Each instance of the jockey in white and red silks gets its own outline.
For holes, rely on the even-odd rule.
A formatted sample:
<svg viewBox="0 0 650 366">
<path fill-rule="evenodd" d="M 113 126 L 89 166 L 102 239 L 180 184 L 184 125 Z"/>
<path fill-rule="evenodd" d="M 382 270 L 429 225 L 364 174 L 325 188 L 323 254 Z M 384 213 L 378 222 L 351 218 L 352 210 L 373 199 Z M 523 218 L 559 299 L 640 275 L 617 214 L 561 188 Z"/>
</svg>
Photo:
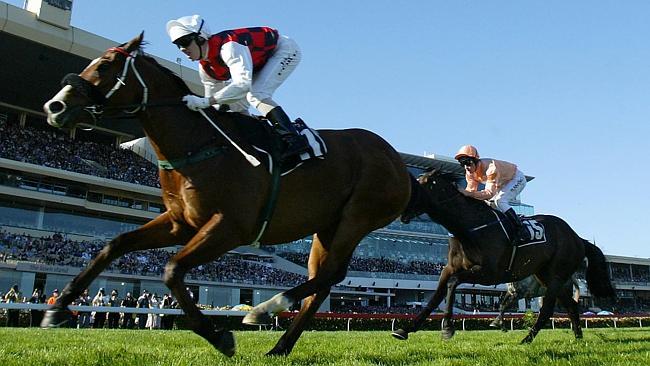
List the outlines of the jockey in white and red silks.
<svg viewBox="0 0 650 366">
<path fill-rule="evenodd" d="M 286 113 L 272 98 L 274 92 L 296 68 L 301 59 L 301 51 L 295 41 L 268 27 L 255 27 L 227 30 L 211 35 L 203 18 L 198 15 L 191 15 L 168 21 L 166 28 L 171 40 L 189 59 L 200 63 L 199 72 L 204 88 L 204 97 L 193 95 L 184 96 L 183 100 L 189 108 L 195 111 L 213 106 L 227 105 L 232 112 L 247 113 L 251 105 L 263 114 L 273 125 L 287 146 L 286 156 L 306 151 L 308 147 L 306 141 L 298 132 Z"/>
</svg>

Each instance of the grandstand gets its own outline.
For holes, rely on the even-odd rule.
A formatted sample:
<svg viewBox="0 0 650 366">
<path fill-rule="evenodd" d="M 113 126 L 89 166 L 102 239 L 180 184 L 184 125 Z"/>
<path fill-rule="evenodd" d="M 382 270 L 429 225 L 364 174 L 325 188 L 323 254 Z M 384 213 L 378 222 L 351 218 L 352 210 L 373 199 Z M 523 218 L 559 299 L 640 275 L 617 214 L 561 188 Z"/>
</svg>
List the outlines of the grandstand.
<svg viewBox="0 0 650 366">
<path fill-rule="evenodd" d="M 157 180 L 157 168 L 146 158 L 119 146 L 143 135 L 137 124 L 128 119 L 107 120 L 89 132 L 82 126 L 66 133 L 49 127 L 41 110 L 42 104 L 58 90 L 60 78 L 67 73 L 79 71 L 104 50 L 119 43 L 70 26 L 65 9 L 53 9 L 64 14 L 22 9 L 0 2 L 0 43 L 7 49 L 18 49 L 22 52 L 0 52 L 0 161 L 0 292 L 17 283 L 24 295 L 39 287 L 46 293 L 65 286 L 109 239 L 144 224 L 164 210 Z M 348 275 L 332 292 L 320 311 L 391 311 L 415 306 L 428 298 L 437 285 L 437 278 L 446 260 L 448 235 L 445 229 L 425 218 L 419 218 L 407 225 L 396 221 L 366 237 L 356 250 Z M 188 274 L 190 289 L 199 303 L 214 307 L 241 304 L 255 305 L 306 279 L 306 263 L 311 237 L 273 247 L 243 247 Z M 117 261 L 91 285 L 90 293 L 95 293 L 99 287 L 137 294 L 145 289 L 160 294 L 169 293 L 160 278 L 166 260 L 179 248 L 171 248 L 132 253 Z M 610 273 L 616 284 L 625 310 L 634 311 L 650 310 L 650 260 L 609 255 Z M 465 310 L 495 310 L 504 287 L 460 286 L 454 305 Z M 461 182 L 463 171 L 453 159 L 439 155 L 420 156 L 402 153 L 402 157 L 414 174 L 433 168 L 455 174 Z M 202 91 L 196 71 L 158 58 L 162 65 L 179 72 L 194 91 Z M 533 206 L 514 201 L 516 210 L 524 214 L 533 214 Z M 583 289 L 583 306 L 592 306 L 588 293 Z"/>
</svg>

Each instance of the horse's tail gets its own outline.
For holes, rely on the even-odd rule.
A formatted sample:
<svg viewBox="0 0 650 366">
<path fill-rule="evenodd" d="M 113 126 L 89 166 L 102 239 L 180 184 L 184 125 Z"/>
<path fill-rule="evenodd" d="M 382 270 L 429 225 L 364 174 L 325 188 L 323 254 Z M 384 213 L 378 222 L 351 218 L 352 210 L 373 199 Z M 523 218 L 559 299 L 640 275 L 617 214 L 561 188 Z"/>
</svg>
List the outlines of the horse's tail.
<svg viewBox="0 0 650 366">
<path fill-rule="evenodd" d="M 586 279 L 588 288 L 592 295 L 596 297 L 609 298 L 615 298 L 616 294 L 615 290 L 611 282 L 607 268 L 606 259 L 602 251 L 595 245 L 586 240 L 583 239 L 586 255 L 588 262 L 586 272 Z"/>
</svg>

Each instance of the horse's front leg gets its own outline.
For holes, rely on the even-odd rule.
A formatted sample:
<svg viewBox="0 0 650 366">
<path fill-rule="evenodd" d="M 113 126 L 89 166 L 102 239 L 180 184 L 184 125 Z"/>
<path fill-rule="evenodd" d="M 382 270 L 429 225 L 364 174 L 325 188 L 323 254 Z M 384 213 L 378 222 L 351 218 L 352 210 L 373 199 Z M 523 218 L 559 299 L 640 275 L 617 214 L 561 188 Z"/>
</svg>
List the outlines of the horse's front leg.
<svg viewBox="0 0 650 366">
<path fill-rule="evenodd" d="M 480 278 L 484 275 L 482 267 L 478 265 L 474 265 L 468 270 L 462 271 L 450 276 L 447 286 L 448 287 L 446 301 L 446 306 L 443 317 L 441 333 L 442 338 L 447 340 L 452 338 L 455 333 L 455 328 L 453 318 L 453 306 L 456 287 L 463 283 L 478 283 Z"/>
<path fill-rule="evenodd" d="M 184 278 L 187 272 L 193 268 L 211 261 L 219 257 L 243 241 L 227 222 L 223 222 L 223 217 L 215 214 L 182 249 L 170 259 L 166 266 L 163 279 L 165 283 L 171 290 L 185 314 L 193 331 L 205 339 L 220 352 L 229 357 L 233 356 L 235 352 L 235 341 L 232 332 L 225 329 L 215 330 L 210 319 L 201 313 L 186 288 Z"/>
<path fill-rule="evenodd" d="M 416 332 L 424 323 L 434 309 L 438 307 L 447 293 L 447 286 L 449 277 L 453 274 L 454 269 L 450 265 L 446 265 L 440 275 L 437 289 L 426 305 L 418 314 L 415 318 L 410 328 L 403 329 L 399 329 L 391 333 L 393 337 L 400 340 L 404 340 L 408 339 L 408 334 L 412 332 Z"/>
<path fill-rule="evenodd" d="M 69 321 L 71 313 L 67 308 L 97 277 L 112 261 L 129 252 L 140 250 L 165 247 L 187 240 L 191 235 L 187 232 L 174 232 L 169 213 L 166 212 L 136 230 L 119 235 L 108 243 L 96 256 L 83 271 L 76 276 L 72 281 L 68 283 L 56 301 L 46 312 L 41 323 L 41 327 L 45 328 L 60 327 Z"/>
<path fill-rule="evenodd" d="M 451 339 L 455 333 L 455 329 L 453 319 L 453 306 L 455 294 L 455 291 L 460 282 L 457 274 L 451 276 L 447 284 L 447 288 L 446 305 L 443 318 L 442 323 L 441 335 L 443 339 Z"/>
</svg>

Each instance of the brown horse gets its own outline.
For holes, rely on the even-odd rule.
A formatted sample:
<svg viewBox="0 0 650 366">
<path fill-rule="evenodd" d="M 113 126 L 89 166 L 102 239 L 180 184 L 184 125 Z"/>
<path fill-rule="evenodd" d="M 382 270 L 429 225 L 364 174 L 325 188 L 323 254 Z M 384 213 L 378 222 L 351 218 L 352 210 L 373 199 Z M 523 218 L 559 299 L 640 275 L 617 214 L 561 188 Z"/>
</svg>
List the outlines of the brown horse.
<svg viewBox="0 0 650 366">
<path fill-rule="evenodd" d="M 232 356 L 235 350 L 234 337 L 229 330 L 214 330 L 209 319 L 199 311 L 185 289 L 184 277 L 188 270 L 215 259 L 234 248 L 253 243 L 260 232 L 260 222 L 271 192 L 271 174 L 262 166 L 255 167 L 244 158 L 241 149 L 251 154 L 255 151 L 247 141 L 250 130 L 261 124 L 259 120 L 236 113 L 219 112 L 211 108 L 204 111 L 230 139 L 220 134 L 198 112 L 189 111 L 179 100 L 191 92 L 180 78 L 140 51 L 143 33 L 124 45 L 109 49 L 78 75 L 69 75 L 64 78 L 65 87 L 44 106 L 50 124 L 56 127 L 71 127 L 78 123 L 94 123 L 98 116 L 125 111 L 138 119 L 161 161 L 175 162 L 177 168 L 159 169 L 165 212 L 135 231 L 124 233 L 111 240 L 84 270 L 68 284 L 43 320 L 42 327 L 57 326 L 65 322 L 68 315 L 67 306 L 115 259 L 128 252 L 180 244 L 185 245 L 166 265 L 163 280 L 177 298 L 194 331 L 227 356 Z M 268 314 L 281 311 L 306 298 L 298 315 L 269 354 L 285 355 L 290 353 L 305 326 L 328 295 L 332 286 L 344 279 L 353 252 L 363 236 L 395 220 L 405 208 L 410 196 L 409 174 L 398 153 L 384 140 L 371 132 L 359 129 L 338 130 L 321 130 L 320 134 L 327 144 L 329 153 L 325 159 L 309 161 L 282 179 L 274 216 L 259 241 L 263 245 L 285 243 L 313 234 L 313 242 L 308 263 L 308 281 L 280 294 L 254 308 L 243 322 L 250 324 L 262 323 L 270 319 Z"/>
<path fill-rule="evenodd" d="M 456 287 L 463 283 L 490 285 L 516 281 L 535 274 L 547 289 L 537 320 L 521 343 L 530 343 L 552 315 L 557 299 L 567 309 L 576 338 L 582 338 L 577 302 L 571 297 L 571 291 L 562 291 L 563 287 L 582 263 L 585 256 L 588 260 L 586 278 L 589 290 L 593 296 L 615 298 L 615 292 L 610 281 L 604 256 L 599 248 L 578 236 L 564 220 L 550 215 L 537 215 L 532 217 L 544 227 L 546 240 L 533 244 L 519 246 L 513 259 L 511 241 L 503 226 L 503 215 L 493 210 L 483 202 L 463 195 L 458 190 L 453 177 L 436 171 L 422 175 L 418 182 L 412 181 L 412 197 L 401 221 L 407 222 L 419 214 L 426 213 L 431 219 L 447 228 L 454 236 L 449 242 L 448 262 L 440 275 L 438 287 L 428 304 L 416 317 L 411 327 L 393 332 L 395 338 L 403 340 L 408 339 L 408 333 L 417 331 L 435 308 L 437 308 L 446 296 L 446 307 L 443 320 L 442 337 L 448 339 L 454 335 L 452 306 Z"/>
</svg>

